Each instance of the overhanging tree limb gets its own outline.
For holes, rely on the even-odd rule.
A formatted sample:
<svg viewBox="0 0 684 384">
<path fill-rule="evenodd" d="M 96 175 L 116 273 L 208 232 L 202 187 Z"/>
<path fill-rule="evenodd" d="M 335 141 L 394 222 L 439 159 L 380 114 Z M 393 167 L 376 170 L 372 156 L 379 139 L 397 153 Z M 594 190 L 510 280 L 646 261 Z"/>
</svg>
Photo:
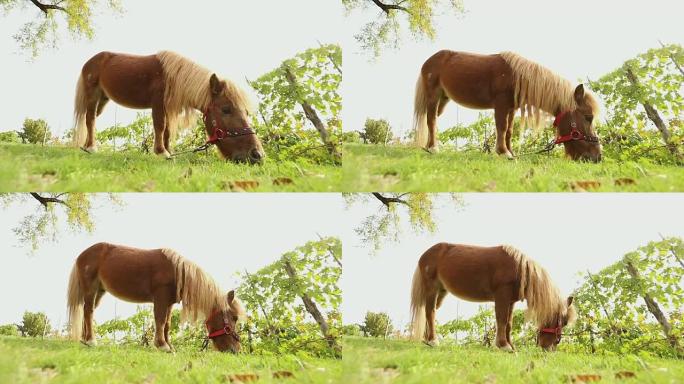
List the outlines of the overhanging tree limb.
<svg viewBox="0 0 684 384">
<path fill-rule="evenodd" d="M 409 9 L 399 5 L 401 3 L 393 4 L 387 4 L 382 2 L 378 0 L 371 0 L 374 4 L 387 14 L 392 10 L 397 10 L 402 11 L 408 13 L 410 13 Z"/>
<path fill-rule="evenodd" d="M 668 341 L 673 348 L 679 352 L 682 352 L 676 337 L 672 332 L 672 326 L 656 301 L 643 289 L 642 292 L 642 297 L 646 303 L 648 309 L 653 315 L 659 323 Z M 641 286 L 641 279 L 638 271 L 631 261 L 626 261 L 625 266 L 631 277 L 636 281 L 639 286 Z"/>
<path fill-rule="evenodd" d="M 408 206 L 410 206 L 409 202 L 400 197 L 404 195 L 394 196 L 385 196 L 378 192 L 373 192 L 372 195 L 388 208 L 390 207 L 390 204 L 395 203 L 402 204 Z"/>
<path fill-rule="evenodd" d="M 50 197 L 41 196 L 40 194 L 35 192 L 31 192 L 30 195 L 46 208 L 47 208 L 50 203 L 55 203 L 64 205 L 68 207 L 70 206 L 63 200 L 58 198 L 64 194 L 61 194 Z"/>
<path fill-rule="evenodd" d="M 47 16 L 49 11 L 52 10 L 56 10 L 68 13 L 68 11 L 64 8 L 56 4 L 62 3 L 60 2 L 59 2 L 55 4 L 48 4 L 40 3 L 39 1 L 35 0 L 30 0 L 33 5 L 34 5 L 38 8 Z"/>
</svg>

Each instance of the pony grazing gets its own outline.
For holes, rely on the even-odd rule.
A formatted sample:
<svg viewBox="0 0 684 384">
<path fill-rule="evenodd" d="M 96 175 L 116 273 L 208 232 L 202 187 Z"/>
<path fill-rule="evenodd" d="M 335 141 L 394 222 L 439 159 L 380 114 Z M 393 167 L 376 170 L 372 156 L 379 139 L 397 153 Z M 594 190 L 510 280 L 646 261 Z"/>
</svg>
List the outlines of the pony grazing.
<svg viewBox="0 0 684 384">
<path fill-rule="evenodd" d="M 553 145 L 563 144 L 567 155 L 574 160 L 589 160 L 595 162 L 601 161 L 601 146 L 593 128 L 593 122 L 599 111 L 597 100 L 581 84 L 574 88 L 570 82 L 538 64 L 511 52 L 487 55 L 442 50 L 430 57 L 423 65 L 416 85 L 414 105 L 414 126 L 416 134 L 416 144 L 432 152 L 437 151 L 437 133 L 436 120 L 450 100 L 469 108 L 480 109 L 494 109 L 496 128 L 496 152 L 510 158 L 514 157 L 511 144 L 514 117 L 517 110 L 521 110 L 521 126 L 530 117 L 538 128 L 542 111 L 555 117 L 554 124 L 556 135 Z"/>
<path fill-rule="evenodd" d="M 412 337 L 417 340 L 424 339 L 431 345 L 437 344 L 435 332 L 435 313 L 442 303 L 446 295 L 450 293 L 464 300 L 476 302 L 487 302 L 494 301 L 497 326 L 496 331 L 496 347 L 507 350 L 514 350 L 510 336 L 512 324 L 512 314 L 515 302 L 523 300 L 527 302 L 527 317 L 535 323 L 538 329 L 537 344 L 546 350 L 554 350 L 560 342 L 563 328 L 573 322 L 576 316 L 572 295 L 566 299 L 562 297 L 545 270 L 518 250 L 510 246 L 484 247 L 444 243 L 440 243 L 433 246 L 423 253 L 413 276 L 411 300 L 412 322 Z"/>
<path fill-rule="evenodd" d="M 244 318 L 245 313 L 241 303 L 232 290 L 226 294 L 221 292 L 214 280 L 196 265 L 170 249 L 146 250 L 104 243 L 98 243 L 83 251 L 76 260 L 70 275 L 67 302 L 69 324 L 71 337 L 90 346 L 95 344 L 95 336 L 93 332 L 93 313 L 106 291 L 122 300 L 138 303 L 153 303 L 155 323 L 155 346 L 161 350 L 169 352 L 173 350 L 169 338 L 169 331 L 172 307 L 176 303 L 182 303 L 182 318 L 195 321 L 200 317 L 206 318 L 207 339 L 212 341 L 217 350 L 237 353 L 240 349 L 240 338 L 236 331 L 239 320 Z"/>
<path fill-rule="evenodd" d="M 99 116 L 110 99 L 123 106 L 139 109 L 151 108 L 154 128 L 154 153 L 170 158 L 170 140 L 175 134 L 179 125 L 188 126 L 196 110 L 202 112 L 209 144 L 215 144 L 224 158 L 237 162 L 260 163 L 264 156 L 262 145 L 249 123 L 249 103 L 245 94 L 231 81 L 219 78 L 206 69 L 178 54 L 168 51 L 162 51 L 154 55 L 142 56 L 108 52 L 98 53 L 84 64 L 77 84 L 74 110 L 75 122 L 73 143 L 89 152 L 96 151 L 95 130 L 95 118 Z"/>
</svg>

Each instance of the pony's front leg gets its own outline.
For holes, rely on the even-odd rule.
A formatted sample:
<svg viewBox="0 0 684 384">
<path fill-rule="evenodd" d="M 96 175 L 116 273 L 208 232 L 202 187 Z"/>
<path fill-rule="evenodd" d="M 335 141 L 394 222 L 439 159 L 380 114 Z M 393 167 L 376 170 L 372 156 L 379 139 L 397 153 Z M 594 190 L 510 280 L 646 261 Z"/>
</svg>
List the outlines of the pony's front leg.
<svg viewBox="0 0 684 384">
<path fill-rule="evenodd" d="M 495 107 L 495 120 L 497 132 L 496 137 L 496 150 L 497 154 L 503 155 L 510 159 L 514 158 L 511 152 L 510 152 L 506 143 L 507 139 L 506 138 L 508 130 L 508 116 L 509 110 L 507 108 Z"/>
<path fill-rule="evenodd" d="M 496 332 L 496 346 L 501 349 L 509 351 L 512 351 L 513 349 L 509 342 L 509 337 L 507 332 L 508 328 L 511 301 L 506 293 L 501 293 L 496 295 L 495 304 L 495 312 L 497 325 Z"/>
<path fill-rule="evenodd" d="M 166 340 L 165 333 L 166 323 L 169 316 L 170 306 L 164 298 L 160 298 L 155 300 L 154 306 L 155 328 L 155 346 L 159 349 L 166 352 L 173 352 Z"/>
<path fill-rule="evenodd" d="M 153 103 L 152 108 L 152 114 L 154 130 L 154 150 L 155 154 L 162 155 L 167 158 L 170 158 L 171 156 L 164 144 L 164 134 L 166 126 L 166 119 L 164 107 L 163 102 L 163 97 L 161 97 Z"/>
</svg>

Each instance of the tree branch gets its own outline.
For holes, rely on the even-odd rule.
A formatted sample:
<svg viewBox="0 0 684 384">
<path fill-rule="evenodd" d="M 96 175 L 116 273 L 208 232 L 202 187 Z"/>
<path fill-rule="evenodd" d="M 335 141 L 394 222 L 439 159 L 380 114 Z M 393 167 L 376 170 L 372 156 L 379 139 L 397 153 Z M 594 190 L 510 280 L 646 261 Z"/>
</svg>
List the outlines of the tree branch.
<svg viewBox="0 0 684 384">
<path fill-rule="evenodd" d="M 66 9 L 62 7 L 55 4 L 48 4 L 40 3 L 39 1 L 35 0 L 30 0 L 33 5 L 34 5 L 38 8 L 47 16 L 49 10 L 56 10 L 61 11 L 66 13 L 67 11 Z"/>
<path fill-rule="evenodd" d="M 48 205 L 52 203 L 55 203 L 64 205 L 68 207 L 68 204 L 64 200 L 57 198 L 63 194 L 61 194 L 56 197 L 46 197 L 42 196 L 38 193 L 34 192 L 31 192 L 30 195 L 35 199 L 42 205 L 47 209 Z"/>
<path fill-rule="evenodd" d="M 397 10 L 402 11 L 407 13 L 411 13 L 408 9 L 397 4 L 390 4 L 382 3 L 381 1 L 377 0 L 371 0 L 374 4 L 387 14 L 392 10 Z"/>
<path fill-rule="evenodd" d="M 411 206 L 410 205 L 406 200 L 400 199 L 403 195 L 392 197 L 383 196 L 382 194 L 377 192 L 373 192 L 372 195 L 388 208 L 390 207 L 390 204 L 394 203 L 403 204 L 407 206 Z"/>
</svg>

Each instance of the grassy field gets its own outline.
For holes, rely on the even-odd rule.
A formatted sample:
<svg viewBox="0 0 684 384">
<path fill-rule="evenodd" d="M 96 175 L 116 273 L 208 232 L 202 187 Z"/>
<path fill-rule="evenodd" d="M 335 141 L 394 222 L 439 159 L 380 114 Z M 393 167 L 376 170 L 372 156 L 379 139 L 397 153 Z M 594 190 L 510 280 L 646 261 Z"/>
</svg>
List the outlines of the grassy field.
<svg viewBox="0 0 684 384">
<path fill-rule="evenodd" d="M 343 372 L 343 382 L 359 384 L 366 383 L 482 383 L 486 384 L 503 383 L 580 383 L 598 379 L 602 383 L 684 383 L 684 361 L 638 358 L 634 356 L 602 356 L 560 352 L 546 353 L 537 348 L 524 349 L 512 354 L 484 347 L 442 346 L 432 348 L 420 343 L 405 341 L 361 338 L 347 338 L 344 343 Z"/>
<path fill-rule="evenodd" d="M 210 351 L 199 352 L 197 348 L 181 350 L 174 354 L 163 353 L 151 348 L 115 346 L 99 346 L 90 348 L 76 342 L 5 337 L 0 336 L 0 383 L 33 383 L 37 382 L 64 383 L 146 383 L 220 383 L 241 382 L 236 380 L 242 377 L 245 382 L 257 375 L 259 383 L 325 383 L 338 382 L 341 374 L 340 361 L 289 356 L 271 356 L 233 355 Z"/>
<path fill-rule="evenodd" d="M 460 152 L 444 150 L 436 154 L 430 154 L 418 148 L 401 146 L 380 146 L 356 144 L 349 144 L 344 146 L 344 172 L 341 180 L 345 191 L 432 192 L 521 192 L 610 191 L 627 192 L 642 191 L 675 192 L 684 191 L 684 168 L 663 166 L 637 162 L 617 163 L 609 159 L 597 164 L 574 162 L 557 156 L 535 155 L 509 160 L 496 155 L 476 152 Z"/>
<path fill-rule="evenodd" d="M 340 167 L 313 165 L 302 165 L 291 162 L 278 163 L 267 160 L 263 166 L 238 165 L 223 161 L 214 152 L 183 155 L 173 160 L 167 160 L 151 154 L 101 152 L 92 155 L 74 148 L 58 147 L 43 147 L 34 145 L 0 144 L 0 191 L 10 192 L 39 191 L 119 192 L 180 191 L 318 191 L 322 192 L 339 191 L 342 171 Z"/>
</svg>

